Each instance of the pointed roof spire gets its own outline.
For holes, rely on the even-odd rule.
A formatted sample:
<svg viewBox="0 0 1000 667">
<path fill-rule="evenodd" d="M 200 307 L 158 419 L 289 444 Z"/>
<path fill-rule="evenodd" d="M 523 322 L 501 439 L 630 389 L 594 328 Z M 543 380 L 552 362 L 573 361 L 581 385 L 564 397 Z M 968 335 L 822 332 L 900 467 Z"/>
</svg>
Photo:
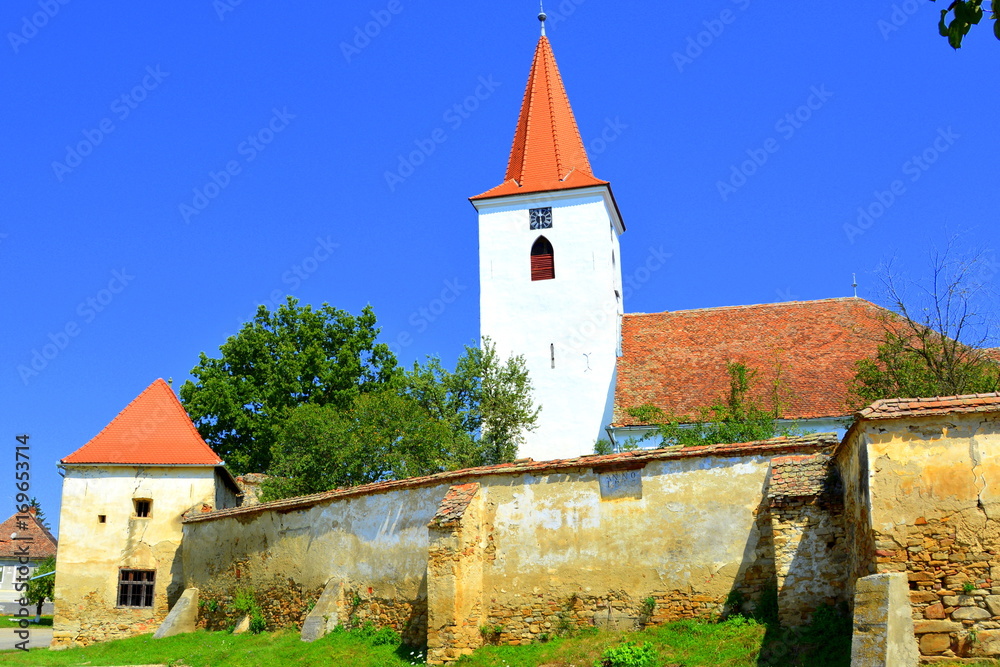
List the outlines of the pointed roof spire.
<svg viewBox="0 0 1000 667">
<path fill-rule="evenodd" d="M 99 433 L 82 447 L 61 460 L 61 464 L 191 465 L 210 466 L 222 465 L 222 461 L 203 440 L 174 393 L 164 380 L 157 379 L 130 403 Z"/>
<path fill-rule="evenodd" d="M 587 154 L 566 93 L 549 41 L 544 33 L 544 11 L 538 16 L 542 23 L 542 34 L 536 48 L 509 159 L 504 183 L 470 199 L 475 200 L 523 193 L 550 191 L 609 184 L 593 176 Z"/>
</svg>

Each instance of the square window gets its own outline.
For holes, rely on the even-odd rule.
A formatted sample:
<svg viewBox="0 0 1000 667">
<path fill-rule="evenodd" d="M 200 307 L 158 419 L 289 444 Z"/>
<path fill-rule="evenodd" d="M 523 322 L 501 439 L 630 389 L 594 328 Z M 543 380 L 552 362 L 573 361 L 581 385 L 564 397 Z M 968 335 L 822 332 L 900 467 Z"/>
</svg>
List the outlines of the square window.
<svg viewBox="0 0 1000 667">
<path fill-rule="evenodd" d="M 529 209 L 530 230 L 547 229 L 552 227 L 552 211 L 551 207 Z"/>
<path fill-rule="evenodd" d="M 100 514 L 102 515 L 98 515 L 98 522 L 102 524 L 106 523 L 106 515 Z"/>
<path fill-rule="evenodd" d="M 149 499 L 134 499 L 135 516 L 141 518 L 148 518 L 151 514 L 151 509 L 152 501 Z"/>
<path fill-rule="evenodd" d="M 155 572 L 151 570 L 133 570 L 121 569 L 120 573 L 118 599 L 118 607 L 149 608 L 153 607 L 153 597 Z"/>
</svg>

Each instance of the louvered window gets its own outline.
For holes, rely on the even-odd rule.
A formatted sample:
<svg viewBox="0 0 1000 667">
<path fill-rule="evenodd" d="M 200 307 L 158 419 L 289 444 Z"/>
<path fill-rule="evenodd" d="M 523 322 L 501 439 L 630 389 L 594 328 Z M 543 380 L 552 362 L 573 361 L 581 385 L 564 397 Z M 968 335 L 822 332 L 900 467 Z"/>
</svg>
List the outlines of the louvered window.
<svg viewBox="0 0 1000 667">
<path fill-rule="evenodd" d="M 555 275 L 554 266 L 554 257 L 552 245 L 544 236 L 540 236 L 534 243 L 531 250 L 531 281 L 554 279 Z"/>
</svg>

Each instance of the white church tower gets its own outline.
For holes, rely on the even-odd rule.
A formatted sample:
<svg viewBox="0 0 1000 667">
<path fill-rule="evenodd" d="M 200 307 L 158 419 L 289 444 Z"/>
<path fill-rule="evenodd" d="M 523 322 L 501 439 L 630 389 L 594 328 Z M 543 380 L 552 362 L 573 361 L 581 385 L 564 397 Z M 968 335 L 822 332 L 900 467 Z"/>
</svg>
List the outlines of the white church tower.
<svg viewBox="0 0 1000 667">
<path fill-rule="evenodd" d="M 545 16 L 541 13 L 542 31 L 534 56 L 503 184 L 470 199 L 479 214 L 481 335 L 491 337 L 501 358 L 517 353 L 524 356 L 535 391 L 535 400 L 542 408 L 537 429 L 529 434 L 518 456 L 544 460 L 589 454 L 611 420 L 616 360 L 620 350 L 620 325 L 623 308 L 618 236 L 625 230 L 609 183 L 594 176 L 544 28 Z"/>
</svg>

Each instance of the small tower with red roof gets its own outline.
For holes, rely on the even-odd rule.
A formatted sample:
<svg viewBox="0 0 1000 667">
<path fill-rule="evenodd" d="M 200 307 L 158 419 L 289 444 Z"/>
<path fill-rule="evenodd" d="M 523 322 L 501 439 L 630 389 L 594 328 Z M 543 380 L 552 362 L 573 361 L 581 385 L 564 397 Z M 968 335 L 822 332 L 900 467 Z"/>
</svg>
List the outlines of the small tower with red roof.
<svg viewBox="0 0 1000 667">
<path fill-rule="evenodd" d="M 182 518 L 186 513 L 238 506 L 238 488 L 221 460 L 201 438 L 172 389 L 161 378 L 150 385 L 89 442 L 60 461 L 64 474 L 60 521 L 60 547 L 56 577 L 53 646 L 70 646 L 154 631 L 183 590 L 183 567 L 181 562 Z"/>
<path fill-rule="evenodd" d="M 533 59 L 503 183 L 470 199 L 479 215 L 481 335 L 491 337 L 502 359 L 511 354 L 523 354 L 533 384 L 535 401 L 542 407 L 537 430 L 530 432 L 519 454 L 541 460 L 589 454 L 611 420 L 611 403 L 623 305 L 618 237 L 625 229 L 609 183 L 594 176 L 544 26 L 544 16 L 540 15 L 543 28 Z"/>
</svg>

